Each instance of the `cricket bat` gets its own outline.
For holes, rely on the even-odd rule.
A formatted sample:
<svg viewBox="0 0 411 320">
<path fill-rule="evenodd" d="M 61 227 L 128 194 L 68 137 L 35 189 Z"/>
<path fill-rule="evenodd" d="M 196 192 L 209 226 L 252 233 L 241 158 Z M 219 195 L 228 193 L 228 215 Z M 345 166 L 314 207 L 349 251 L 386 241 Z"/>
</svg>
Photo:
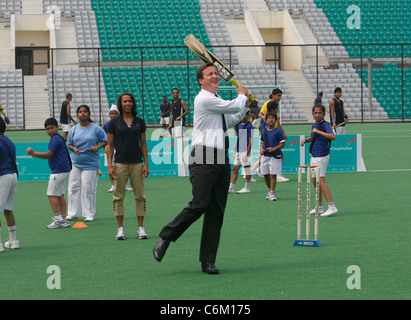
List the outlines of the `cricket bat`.
<svg viewBox="0 0 411 320">
<path fill-rule="evenodd" d="M 336 128 L 341 126 L 347 124 L 344 122 L 341 123 L 336 126 L 337 127 L 332 129 L 332 130 L 334 134 L 336 134 Z"/>
<path fill-rule="evenodd" d="M 239 85 L 234 77 L 234 73 L 229 69 L 212 53 L 193 35 L 191 34 L 185 38 L 184 42 L 187 47 L 198 57 L 204 62 L 207 63 L 212 62 L 216 67 L 219 75 L 224 81 L 233 84 L 237 89 Z M 250 100 L 253 102 L 254 98 L 250 96 Z"/>
</svg>

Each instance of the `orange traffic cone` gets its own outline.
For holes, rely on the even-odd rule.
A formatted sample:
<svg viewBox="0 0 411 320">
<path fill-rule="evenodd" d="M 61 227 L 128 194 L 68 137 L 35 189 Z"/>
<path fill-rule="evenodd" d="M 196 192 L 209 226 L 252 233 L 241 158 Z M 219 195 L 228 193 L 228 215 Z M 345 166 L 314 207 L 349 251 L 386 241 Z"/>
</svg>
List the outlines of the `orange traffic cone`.
<svg viewBox="0 0 411 320">
<path fill-rule="evenodd" d="M 73 228 L 87 228 L 88 226 L 82 222 L 78 222 L 71 227 Z"/>
</svg>

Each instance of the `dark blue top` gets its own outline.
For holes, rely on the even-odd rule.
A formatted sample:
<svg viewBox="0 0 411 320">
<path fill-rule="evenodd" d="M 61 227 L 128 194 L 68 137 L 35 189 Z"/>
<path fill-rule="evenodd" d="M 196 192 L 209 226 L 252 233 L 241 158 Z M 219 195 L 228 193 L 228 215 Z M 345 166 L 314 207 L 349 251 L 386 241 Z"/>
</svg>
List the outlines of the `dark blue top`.
<svg viewBox="0 0 411 320">
<path fill-rule="evenodd" d="M 326 138 L 319 134 L 312 148 L 312 157 L 323 157 L 328 155 L 330 151 L 329 141 L 330 140 Z M 312 129 L 317 128 L 320 126 L 321 131 L 328 133 L 332 133 L 333 132 L 329 124 L 329 123 L 324 120 L 318 123 L 314 123 L 312 126 Z M 314 135 L 314 133 L 311 133 L 312 142 L 313 141 Z"/>
<path fill-rule="evenodd" d="M 108 127 L 108 133 L 115 135 L 114 136 L 114 148 L 116 152 L 116 156 L 115 163 L 139 163 L 143 162 L 141 148 L 140 134 L 146 132 L 146 125 L 143 119 L 136 116 L 130 127 L 126 124 L 121 115 L 110 121 Z"/>
<path fill-rule="evenodd" d="M 53 175 L 60 173 L 70 172 L 71 170 L 70 164 L 64 139 L 58 134 L 51 138 L 48 146 L 48 150 L 54 153 L 53 156 L 48 159 L 48 163 Z"/>
<path fill-rule="evenodd" d="M 16 173 L 16 171 L 12 161 L 16 162 L 16 149 L 14 144 L 8 137 L 4 136 L 0 137 L 0 139 L 4 142 L 0 142 L 0 175 L 4 175 L 9 174 Z M 9 147 L 12 153 L 12 157 L 11 159 L 9 153 L 8 149 L 4 143 L 6 143 Z"/>
<path fill-rule="evenodd" d="M 161 109 L 161 113 L 166 113 L 165 115 L 163 115 L 164 118 L 170 117 L 171 105 L 169 102 L 163 103 L 161 104 L 160 109 Z M 169 110 L 169 112 L 167 112 L 167 113 L 166 112 L 167 110 Z"/>
<path fill-rule="evenodd" d="M 248 120 L 245 124 L 241 122 L 238 126 L 237 137 L 238 137 L 237 142 L 237 152 L 246 152 L 249 144 L 249 140 L 250 136 L 252 139 L 253 135 L 253 127 L 252 125 Z"/>
<path fill-rule="evenodd" d="M 277 146 L 281 143 L 286 141 L 285 140 L 284 135 L 280 129 L 276 127 L 272 130 L 268 130 L 267 126 L 261 133 L 260 141 L 264 143 L 263 147 L 265 156 L 269 156 L 274 157 L 279 159 L 282 157 L 282 153 L 281 149 L 277 150 L 273 152 L 268 152 L 266 148 L 268 147 L 272 148 Z"/>
</svg>

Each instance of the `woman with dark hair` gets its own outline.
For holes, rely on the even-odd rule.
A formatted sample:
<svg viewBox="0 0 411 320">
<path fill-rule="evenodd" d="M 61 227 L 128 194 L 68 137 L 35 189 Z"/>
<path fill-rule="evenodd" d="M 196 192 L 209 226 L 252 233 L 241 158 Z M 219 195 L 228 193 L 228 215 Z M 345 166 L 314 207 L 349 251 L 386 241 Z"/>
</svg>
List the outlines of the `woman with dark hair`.
<svg viewBox="0 0 411 320">
<path fill-rule="evenodd" d="M 77 108 L 78 124 L 71 128 L 68 137 L 68 147 L 71 151 L 72 169 L 69 176 L 68 193 L 68 200 L 67 219 L 71 220 L 81 216 L 85 217 L 85 221 L 93 221 L 96 213 L 96 194 L 98 175 L 98 171 L 100 168 L 100 156 L 98 150 L 105 147 L 107 143 L 107 135 L 101 127 L 93 123 L 90 117 L 90 108 L 86 105 L 82 105 Z"/>
<path fill-rule="evenodd" d="M 135 200 L 135 207 L 138 225 L 137 236 L 140 239 L 147 239 L 148 237 L 143 226 L 144 218 L 146 214 L 146 201 L 144 183 L 144 178 L 148 176 L 149 172 L 148 165 L 148 153 L 146 139 L 146 125 L 143 119 L 137 116 L 137 109 L 136 102 L 132 94 L 128 93 L 124 93 L 119 97 L 117 105 L 120 115 L 110 121 L 107 131 L 108 139 L 107 149 L 108 175 L 115 180 L 115 189 L 113 197 L 113 213 L 116 217 L 118 225 L 116 240 L 125 240 L 126 238 L 123 226 L 124 212 L 123 200 L 124 202 L 126 184 L 129 178 L 134 192 Z M 116 150 L 114 168 L 112 163 L 114 149 Z"/>
</svg>

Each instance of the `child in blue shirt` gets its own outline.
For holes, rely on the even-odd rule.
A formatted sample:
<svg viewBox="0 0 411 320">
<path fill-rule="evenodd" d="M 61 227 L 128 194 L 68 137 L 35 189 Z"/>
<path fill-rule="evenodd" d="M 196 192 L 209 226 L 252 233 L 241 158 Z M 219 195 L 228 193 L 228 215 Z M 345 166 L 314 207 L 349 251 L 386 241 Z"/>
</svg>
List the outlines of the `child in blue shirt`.
<svg viewBox="0 0 411 320">
<path fill-rule="evenodd" d="M 234 187 L 237 179 L 240 166 L 243 166 L 245 174 L 245 186 L 240 190 L 236 192 L 240 194 L 245 193 L 250 193 L 251 172 L 250 168 L 251 164 L 251 150 L 253 134 L 253 125 L 249 120 L 250 112 L 248 112 L 243 118 L 241 122 L 238 126 L 237 133 L 237 142 L 232 174 L 231 179 L 230 185 L 228 193 L 235 193 Z"/>
<path fill-rule="evenodd" d="M 16 160 L 16 148 L 12 141 L 3 134 L 6 130 L 6 124 L 2 117 L 0 117 L 0 212 L 3 211 L 6 219 L 9 235 L 9 240 L 3 245 L 1 241 L 1 222 L 0 225 L 0 252 L 4 252 L 4 247 L 11 249 L 19 249 L 19 243 L 16 237 L 16 224 L 13 209 L 17 186 L 17 180 L 18 174 Z"/>
<path fill-rule="evenodd" d="M 260 154 L 262 155 L 260 168 L 261 172 L 264 176 L 266 184 L 269 189 L 266 199 L 272 201 L 276 201 L 275 189 L 277 180 L 277 175 L 281 174 L 282 168 L 282 153 L 281 149 L 285 146 L 285 138 L 281 130 L 276 126 L 277 116 L 276 114 L 269 112 L 265 116 L 266 127 L 262 130 L 260 140 Z"/>
<path fill-rule="evenodd" d="M 56 119 L 52 118 L 48 118 L 44 125 L 47 133 L 51 138 L 49 143 L 47 152 L 36 152 L 30 147 L 27 148 L 26 153 L 33 157 L 41 159 L 48 159 L 48 163 L 51 170 L 51 173 L 48 185 L 47 193 L 54 216 L 53 222 L 46 227 L 51 229 L 70 227 L 70 225 L 66 218 L 66 201 L 64 195 L 66 191 L 67 183 L 71 168 L 71 160 L 63 137 L 58 133 L 59 127 Z"/>
<path fill-rule="evenodd" d="M 315 121 L 313 125 L 310 137 L 301 141 L 301 146 L 304 146 L 306 142 L 311 142 L 310 148 L 311 156 L 310 165 L 314 165 L 320 167 L 320 189 L 321 189 L 319 202 L 319 213 L 324 217 L 336 214 L 338 211 L 333 201 L 330 190 L 325 181 L 325 177 L 330 157 L 330 140 L 335 140 L 336 138 L 328 122 L 324 121 L 325 111 L 325 107 L 319 104 L 315 104 L 312 110 L 312 114 Z M 325 213 L 322 203 L 322 193 L 328 202 L 328 209 Z M 316 183 L 315 174 L 313 170 L 312 174 L 314 187 Z M 311 210 L 311 214 L 315 214 L 315 210 Z"/>
</svg>

